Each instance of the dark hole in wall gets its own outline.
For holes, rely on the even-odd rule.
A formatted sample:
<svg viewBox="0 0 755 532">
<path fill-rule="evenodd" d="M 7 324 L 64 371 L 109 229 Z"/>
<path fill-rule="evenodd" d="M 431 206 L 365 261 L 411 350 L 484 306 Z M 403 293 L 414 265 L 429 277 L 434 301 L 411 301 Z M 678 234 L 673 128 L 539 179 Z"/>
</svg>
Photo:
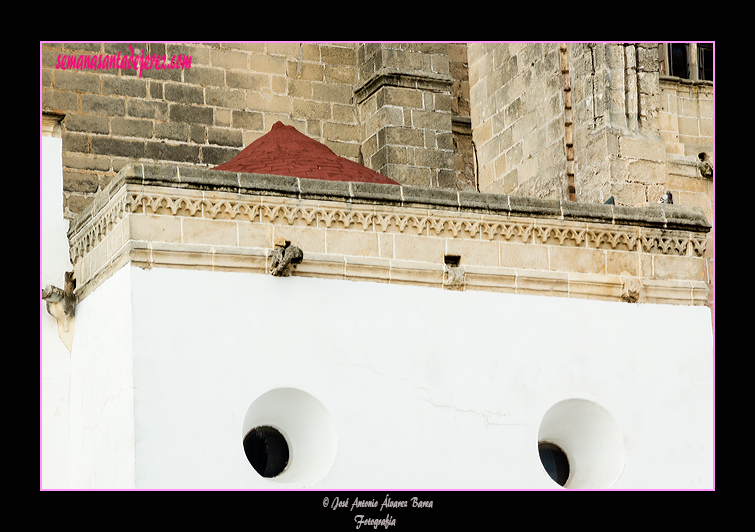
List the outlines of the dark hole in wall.
<svg viewBox="0 0 755 532">
<path fill-rule="evenodd" d="M 246 456 L 250 463 L 259 474 L 266 478 L 276 477 L 286 468 L 289 458 L 289 447 L 284 437 L 276 428 L 269 426 L 261 426 L 253 429 L 246 436 L 243 443 Z"/>
<path fill-rule="evenodd" d="M 444 263 L 449 266 L 452 267 L 459 267 L 460 263 L 461 257 L 457 255 L 445 255 L 444 259 Z"/>
<path fill-rule="evenodd" d="M 538 445 L 540 459 L 546 471 L 552 479 L 560 485 L 564 486 L 569 477 L 570 471 L 568 459 L 564 451 L 557 445 L 547 442 L 540 442 Z"/>
</svg>

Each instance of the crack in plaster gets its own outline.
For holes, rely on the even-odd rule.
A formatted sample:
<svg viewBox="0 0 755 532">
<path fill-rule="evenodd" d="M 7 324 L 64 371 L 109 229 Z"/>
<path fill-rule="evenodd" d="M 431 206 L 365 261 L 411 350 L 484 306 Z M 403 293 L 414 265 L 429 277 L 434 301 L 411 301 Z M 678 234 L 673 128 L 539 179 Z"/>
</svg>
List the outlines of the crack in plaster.
<svg viewBox="0 0 755 532">
<path fill-rule="evenodd" d="M 424 401 L 437 408 L 441 408 L 452 409 L 454 416 L 454 420 L 456 420 L 456 412 L 481 416 L 485 421 L 487 429 L 490 425 L 501 426 L 524 425 L 526 423 L 503 423 L 491 421 L 488 416 L 495 416 L 502 418 L 510 419 L 511 414 L 488 410 L 482 411 L 478 411 L 470 409 L 464 409 L 451 405 L 438 404 L 433 401 L 431 394 L 428 388 L 419 385 L 407 378 L 379 372 L 370 366 L 362 364 L 352 364 L 334 363 L 332 364 L 355 367 L 362 367 L 368 369 L 377 375 L 407 382 L 412 386 L 427 393 L 427 398 L 423 398 L 420 394 L 419 398 Z"/>
</svg>

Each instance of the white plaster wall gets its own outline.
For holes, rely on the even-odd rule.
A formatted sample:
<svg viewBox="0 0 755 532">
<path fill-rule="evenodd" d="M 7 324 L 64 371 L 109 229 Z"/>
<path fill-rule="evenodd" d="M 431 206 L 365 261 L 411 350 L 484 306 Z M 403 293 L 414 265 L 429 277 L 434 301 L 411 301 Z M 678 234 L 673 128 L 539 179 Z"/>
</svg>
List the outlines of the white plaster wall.
<svg viewBox="0 0 755 532">
<path fill-rule="evenodd" d="M 60 138 L 41 137 L 40 236 L 40 378 L 41 443 L 40 486 L 46 489 L 67 488 L 69 484 L 69 425 L 68 410 L 70 367 L 70 354 L 58 335 L 57 321 L 46 310 L 46 305 L 41 296 L 44 286 L 51 285 L 64 288 L 65 272 L 73 270 L 69 258 L 67 233 L 68 224 L 63 215 L 62 146 Z"/>
<path fill-rule="evenodd" d="M 131 302 L 131 267 L 124 267 L 104 282 L 92 293 L 76 306 L 76 326 L 71 357 L 70 440 L 71 488 L 135 488 L 134 433 L 134 398 Z"/>
<path fill-rule="evenodd" d="M 569 398 L 592 400 L 611 414 L 623 437 L 623 469 L 613 488 L 710 488 L 713 474 L 712 342 L 709 310 L 704 307 L 645 305 L 479 292 L 453 292 L 416 287 L 305 278 L 127 267 L 130 273 L 133 328 L 133 387 L 136 488 L 265 488 L 302 487 L 261 478 L 247 462 L 242 446 L 244 417 L 253 401 L 272 389 L 288 387 L 304 390 L 322 403 L 332 418 L 338 443 L 334 462 L 324 477 L 306 486 L 318 488 L 558 488 L 541 467 L 536 446 L 540 421 L 552 405 Z M 102 286 L 90 298 L 105 299 Z M 113 314 L 114 306 L 101 307 L 98 312 Z M 124 412 L 124 424 L 133 422 Z"/>
</svg>

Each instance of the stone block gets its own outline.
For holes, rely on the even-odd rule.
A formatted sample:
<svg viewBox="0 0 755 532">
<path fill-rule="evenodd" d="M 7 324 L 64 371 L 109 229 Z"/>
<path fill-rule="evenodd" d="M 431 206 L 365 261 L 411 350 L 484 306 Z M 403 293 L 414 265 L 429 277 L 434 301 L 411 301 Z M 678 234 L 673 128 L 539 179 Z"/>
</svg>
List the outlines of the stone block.
<svg viewBox="0 0 755 532">
<path fill-rule="evenodd" d="M 102 94 L 106 94 L 139 98 L 147 98 L 147 81 L 140 79 L 121 76 L 114 76 L 102 75 Z M 98 90 L 89 92 L 99 92 Z"/>
<path fill-rule="evenodd" d="M 269 74 L 232 71 L 226 70 L 225 73 L 225 84 L 230 88 L 257 91 L 261 91 L 270 87 L 270 78 Z M 222 68 L 217 70 L 223 72 Z"/>
<path fill-rule="evenodd" d="M 412 167 L 404 165 L 387 164 L 377 171 L 399 183 L 410 185 L 416 185 L 428 187 L 432 185 L 432 174 L 429 168 Z"/>
<path fill-rule="evenodd" d="M 705 259 L 697 257 L 686 257 L 663 255 L 657 254 L 653 256 L 653 277 L 657 279 L 679 279 L 693 281 L 706 281 L 707 277 Z"/>
<path fill-rule="evenodd" d="M 296 98 L 292 100 L 291 105 L 294 117 L 300 117 L 313 119 L 328 120 L 332 118 L 332 112 L 330 103 L 312 101 L 311 100 Z"/>
<path fill-rule="evenodd" d="M 613 195 L 617 204 L 635 206 L 641 205 L 646 202 L 646 185 L 643 183 L 624 183 L 620 182 L 613 185 Z"/>
<path fill-rule="evenodd" d="M 225 271 L 234 272 L 238 271 L 264 274 L 268 273 L 266 269 L 267 263 L 267 249 L 259 248 L 246 249 L 242 248 L 218 246 L 212 246 L 212 267 L 213 271 Z"/>
<path fill-rule="evenodd" d="M 356 52 L 353 45 L 336 46 L 334 45 L 320 44 L 320 57 L 322 62 L 326 64 L 349 66 L 354 66 L 356 63 Z"/>
<path fill-rule="evenodd" d="M 388 283 L 390 279 L 390 260 L 383 258 L 379 258 L 356 256 L 348 256 L 343 258 L 345 262 L 344 269 L 344 275 L 346 279 Z"/>
<path fill-rule="evenodd" d="M 711 228 L 711 224 L 706 217 L 704 211 L 704 207 L 709 207 L 709 204 L 710 198 L 703 194 L 690 194 L 690 196 L 700 198 L 702 205 L 696 206 L 686 202 L 682 205 L 668 204 L 659 204 L 664 216 L 667 229 L 674 229 L 700 231 L 706 232 Z"/>
<path fill-rule="evenodd" d="M 247 92 L 245 105 L 247 109 L 252 109 L 259 112 L 270 113 L 278 113 L 286 116 L 290 115 L 291 109 L 291 99 L 287 96 L 254 92 Z"/>
<path fill-rule="evenodd" d="M 182 243 L 181 222 L 181 218 L 167 216 L 139 215 L 133 214 L 129 216 L 129 225 L 130 239 L 151 242 L 163 242 Z"/>
<path fill-rule="evenodd" d="M 245 105 L 245 95 L 244 91 L 208 87 L 204 89 L 204 101 L 200 100 L 192 103 L 203 103 L 210 106 L 226 107 L 232 109 L 244 109 Z M 168 86 L 166 86 L 166 91 L 167 93 Z"/>
<path fill-rule="evenodd" d="M 180 104 L 176 103 L 169 106 L 169 119 L 173 122 L 182 122 L 192 124 L 197 124 L 212 125 L 213 121 L 213 112 L 212 108 Z"/>
<path fill-rule="evenodd" d="M 218 108 L 214 108 L 213 115 L 213 125 L 220 127 L 231 127 L 231 111 L 228 109 Z M 204 140 L 199 130 L 206 131 L 206 126 L 191 125 L 192 131 L 193 141 L 199 144 L 203 144 Z"/>
<path fill-rule="evenodd" d="M 191 166 L 185 167 L 181 166 L 177 170 L 178 177 L 181 184 L 195 189 L 208 190 L 208 199 L 211 199 L 211 191 L 222 191 L 237 192 L 239 189 L 239 174 L 233 172 L 229 172 Z M 145 164 L 145 180 L 146 182 L 147 169 Z"/>
<path fill-rule="evenodd" d="M 111 134 L 115 136 L 144 138 L 147 139 L 153 137 L 153 124 L 151 120 L 132 119 L 115 117 L 110 120 Z"/>
<path fill-rule="evenodd" d="M 480 212 L 494 214 L 509 214 L 509 196 L 503 194 L 485 193 L 481 193 L 473 191 L 458 191 L 460 207 L 462 211 Z M 484 222 L 487 217 L 483 217 Z M 495 222 L 495 219 L 490 220 Z"/>
<path fill-rule="evenodd" d="M 307 179 L 301 178 L 299 181 L 300 194 L 302 199 L 316 199 L 338 201 L 346 201 L 350 198 L 351 194 L 348 182 L 336 181 L 330 181 L 315 179 Z"/>
<path fill-rule="evenodd" d="M 145 145 L 144 152 L 144 157 L 160 161 L 168 161 L 198 163 L 200 161 L 199 152 L 199 147 L 186 144 L 177 144 L 179 145 L 168 144 L 163 141 L 153 142 L 148 141 Z"/>
<path fill-rule="evenodd" d="M 192 61 L 192 67 L 184 70 L 184 82 L 201 86 L 209 86 L 222 87 L 226 84 L 224 70 L 219 68 L 209 68 L 200 66 L 196 66 Z M 231 87 L 232 86 L 229 82 L 227 86 Z"/>
<path fill-rule="evenodd" d="M 78 93 L 55 90 L 42 90 L 42 99 L 43 109 L 47 110 L 62 111 L 78 111 Z"/>
<path fill-rule="evenodd" d="M 622 286 L 621 279 L 617 276 L 609 275 L 574 273 L 569 273 L 568 277 L 569 297 L 583 298 L 595 300 L 601 300 L 616 301 L 620 299 L 622 294 Z"/>
<path fill-rule="evenodd" d="M 326 233 L 326 249 L 329 254 L 347 255 L 365 257 L 380 257 L 378 237 L 377 233 L 358 231 L 360 230 L 352 231 L 348 230 L 344 231 L 330 229 Z"/>
<path fill-rule="evenodd" d="M 459 204 L 458 194 L 455 190 L 451 190 L 405 185 L 402 189 L 403 205 L 427 205 L 454 210 L 458 210 Z"/>
<path fill-rule="evenodd" d="M 373 135 L 384 128 L 389 127 L 403 127 L 403 109 L 396 107 L 382 107 L 366 119 L 364 125 L 364 134 L 368 137 Z"/>
<path fill-rule="evenodd" d="M 249 64 L 247 59 L 251 54 L 239 51 L 215 48 L 210 48 L 210 65 L 214 67 L 242 70 L 248 69 Z M 257 57 L 269 57 L 267 56 L 254 56 Z M 256 70 L 254 67 L 252 70 Z"/>
<path fill-rule="evenodd" d="M 110 116 L 124 116 L 126 111 L 125 99 L 121 97 L 102 96 L 95 94 L 85 94 L 81 94 L 81 110 L 85 113 L 92 113 Z"/>
<path fill-rule="evenodd" d="M 232 147 L 243 147 L 242 134 L 240 130 L 238 130 L 210 127 L 212 128 L 208 128 L 208 143 Z"/>
<path fill-rule="evenodd" d="M 692 289 L 690 281 L 683 281 L 648 279 L 643 279 L 643 289 L 645 296 L 645 302 L 652 303 L 689 305 L 693 303 L 692 296 Z"/>
<path fill-rule="evenodd" d="M 495 267 L 499 266 L 499 243 L 495 242 L 483 241 L 475 239 L 460 239 L 446 238 L 446 254 L 460 256 L 460 265 L 464 266 L 469 265 L 473 265 Z"/>
<path fill-rule="evenodd" d="M 428 262 L 443 265 L 446 246 L 445 239 L 432 237 L 394 234 L 394 255 L 396 259 L 414 261 Z"/>
<path fill-rule="evenodd" d="M 237 223 L 231 221 L 191 218 L 182 218 L 182 227 L 183 243 L 231 246 L 238 246 L 237 229 Z"/>
<path fill-rule="evenodd" d="M 643 159 L 661 162 L 665 161 L 665 148 L 664 144 L 660 138 L 655 139 L 639 138 L 621 135 L 618 139 L 619 147 L 619 153 L 621 157 L 639 159 Z"/>
<path fill-rule="evenodd" d="M 201 146 L 201 162 L 205 164 L 213 165 L 213 166 L 222 164 L 229 161 L 238 154 L 238 149 L 215 146 Z"/>
<path fill-rule="evenodd" d="M 304 260 L 295 266 L 291 273 L 292 276 L 311 277 L 337 279 L 344 279 L 344 273 L 345 261 L 343 257 L 336 256 L 317 253 L 308 253 L 304 255 Z M 271 265 L 270 259 L 268 256 L 268 272 Z"/>
<path fill-rule="evenodd" d="M 190 128 L 188 124 L 168 122 L 159 122 L 155 124 L 155 128 L 154 137 L 160 139 L 166 139 L 187 142 L 189 139 Z"/>
<path fill-rule="evenodd" d="M 631 181 L 650 184 L 663 184 L 666 180 L 666 163 L 644 160 L 629 161 L 627 168 L 628 174 L 627 179 Z"/>
<path fill-rule="evenodd" d="M 63 121 L 63 124 L 68 131 L 85 132 L 90 133 L 109 134 L 109 121 L 107 117 L 98 115 L 88 115 L 68 114 Z"/>
<path fill-rule="evenodd" d="M 394 253 L 394 238 L 392 234 L 377 233 L 378 235 L 379 256 L 382 258 L 386 258 L 390 259 L 395 258 Z"/>
<path fill-rule="evenodd" d="M 349 103 L 353 95 L 353 90 L 351 86 L 346 84 L 336 84 L 318 83 L 314 82 L 312 88 L 312 98 L 316 101 L 347 104 Z"/>
<path fill-rule="evenodd" d="M 700 135 L 699 124 L 699 119 L 692 117 L 678 116 L 678 131 L 680 135 L 693 137 L 697 137 Z"/>
<path fill-rule="evenodd" d="M 424 137 L 423 132 L 411 127 L 385 127 L 378 131 L 378 146 L 389 145 L 394 145 L 420 147 L 424 147 Z"/>
<path fill-rule="evenodd" d="M 105 155 L 126 157 L 132 159 L 137 159 L 145 157 L 145 142 L 95 136 L 91 140 L 91 153 Z"/>
<path fill-rule="evenodd" d="M 602 274 L 606 274 L 606 252 L 602 250 L 597 250 L 573 247 L 549 246 L 549 265 L 551 271 Z"/>
<path fill-rule="evenodd" d="M 442 262 L 438 263 L 429 263 L 410 260 L 399 260 L 395 259 L 390 261 L 391 265 L 390 280 L 390 284 L 407 284 L 417 286 L 427 286 L 442 287 L 444 274 L 444 266 Z"/>
<path fill-rule="evenodd" d="M 294 177 L 259 174 L 239 173 L 238 176 L 240 191 L 247 193 L 251 193 L 264 195 L 275 194 L 298 197 L 299 193 L 299 180 Z"/>
<path fill-rule="evenodd" d="M 235 128 L 247 130 L 262 131 L 263 127 L 263 114 L 258 112 L 253 112 L 237 110 L 233 110 L 231 116 L 232 121 L 231 125 Z"/>
<path fill-rule="evenodd" d="M 516 293 L 516 284 L 517 274 L 516 270 L 509 268 L 495 268 L 470 265 L 464 267 L 465 273 L 465 288 L 468 290 L 477 290 L 507 293 Z"/>
<path fill-rule="evenodd" d="M 541 199 L 532 197 L 527 197 L 509 196 L 508 198 L 510 211 L 512 215 L 530 216 L 534 215 L 540 218 L 560 218 L 562 213 L 560 201 L 556 200 Z"/>
<path fill-rule="evenodd" d="M 105 156 L 97 156 L 85 154 L 65 153 L 62 158 L 63 167 L 68 168 L 91 170 L 107 171 L 111 169 L 110 159 Z"/>
<path fill-rule="evenodd" d="M 278 225 L 273 225 L 273 241 L 285 240 L 301 249 L 304 253 L 304 261 L 308 260 L 308 253 L 315 253 L 326 254 L 326 230 L 309 227 Z M 341 264 L 344 262 L 340 259 Z"/>
<path fill-rule="evenodd" d="M 358 126 L 350 124 L 335 123 L 327 122 L 322 125 L 322 132 L 324 137 L 330 140 L 337 140 L 349 142 L 358 139 Z"/>
<path fill-rule="evenodd" d="M 414 164 L 418 166 L 423 166 L 432 168 L 453 169 L 453 152 L 431 149 L 414 149 Z"/>
<path fill-rule="evenodd" d="M 499 266 L 519 269 L 549 270 L 548 248 L 546 246 L 527 244 L 521 244 L 513 242 L 498 242 L 499 248 Z"/>
<path fill-rule="evenodd" d="M 78 192 L 91 194 L 96 193 L 99 188 L 99 179 L 98 175 L 94 173 L 78 172 L 72 172 L 65 170 L 63 172 L 63 190 L 66 192 Z"/>
<path fill-rule="evenodd" d="M 126 106 L 128 116 L 140 118 L 151 118 L 159 120 L 169 120 L 168 104 L 164 102 L 154 101 L 148 101 L 136 99 L 129 99 Z"/>
<path fill-rule="evenodd" d="M 611 205 L 586 203 L 568 202 L 563 202 L 562 207 L 564 220 L 595 222 L 609 224 L 613 223 L 613 213 Z"/>
<path fill-rule="evenodd" d="M 627 274 L 633 277 L 640 277 L 640 257 L 638 253 L 621 251 L 606 250 L 606 259 L 607 273 L 613 275 L 620 275 Z"/>
<path fill-rule="evenodd" d="M 663 210 L 660 204 L 652 204 L 641 208 L 616 206 L 612 207 L 614 223 L 619 224 L 625 224 L 630 223 L 634 225 L 649 227 L 662 227 L 665 223 L 665 218 Z"/>
<path fill-rule="evenodd" d="M 163 243 L 152 243 L 150 247 L 149 256 L 150 264 L 179 269 L 188 269 L 213 270 L 213 250 L 211 245 L 194 245 Z"/>
<path fill-rule="evenodd" d="M 523 270 L 516 270 L 516 293 L 521 294 L 556 296 L 566 297 L 568 293 L 568 274 L 563 272 L 554 272 Z"/>
<path fill-rule="evenodd" d="M 378 109 L 384 106 L 396 106 L 401 108 L 422 109 L 423 105 L 422 93 L 413 89 L 399 87 L 383 86 L 376 93 L 376 101 Z"/>
<path fill-rule="evenodd" d="M 345 66 L 326 64 L 324 67 L 324 81 L 327 83 L 343 83 L 353 85 L 356 80 L 356 74 L 355 69 L 349 66 Z"/>
<path fill-rule="evenodd" d="M 450 113 L 443 113 L 435 111 L 413 110 L 411 111 L 412 126 L 416 128 L 444 131 L 451 131 L 451 117 Z"/>
<path fill-rule="evenodd" d="M 146 185 L 163 185 L 173 187 L 178 187 L 180 182 L 178 172 L 178 168 L 174 166 L 169 166 L 146 164 L 137 165 L 142 169 L 142 183 Z M 118 175 L 119 177 L 127 175 L 134 172 L 122 171 Z"/>
<path fill-rule="evenodd" d="M 54 81 L 53 85 L 56 89 L 70 91 L 93 93 L 100 93 L 100 87 L 99 76 L 79 70 L 72 70 L 68 71 L 60 70 L 54 70 Z"/>
<path fill-rule="evenodd" d="M 395 185 L 380 183 L 372 183 L 350 182 L 351 200 L 355 203 L 360 203 L 396 205 L 400 205 L 402 200 L 402 192 L 401 187 Z"/>
</svg>

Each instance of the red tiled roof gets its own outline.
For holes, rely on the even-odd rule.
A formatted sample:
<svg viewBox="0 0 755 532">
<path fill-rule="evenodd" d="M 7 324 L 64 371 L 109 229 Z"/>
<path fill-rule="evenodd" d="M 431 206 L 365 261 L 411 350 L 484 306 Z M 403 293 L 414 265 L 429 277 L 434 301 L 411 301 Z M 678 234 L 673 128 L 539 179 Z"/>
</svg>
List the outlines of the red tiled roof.
<svg viewBox="0 0 755 532">
<path fill-rule="evenodd" d="M 251 143 L 231 160 L 214 168 L 216 170 L 250 173 L 256 173 L 336 181 L 347 181 L 398 184 L 394 181 L 364 166 L 337 155 L 326 146 L 304 135 L 291 126 L 276 122 L 268 133 Z"/>
</svg>

